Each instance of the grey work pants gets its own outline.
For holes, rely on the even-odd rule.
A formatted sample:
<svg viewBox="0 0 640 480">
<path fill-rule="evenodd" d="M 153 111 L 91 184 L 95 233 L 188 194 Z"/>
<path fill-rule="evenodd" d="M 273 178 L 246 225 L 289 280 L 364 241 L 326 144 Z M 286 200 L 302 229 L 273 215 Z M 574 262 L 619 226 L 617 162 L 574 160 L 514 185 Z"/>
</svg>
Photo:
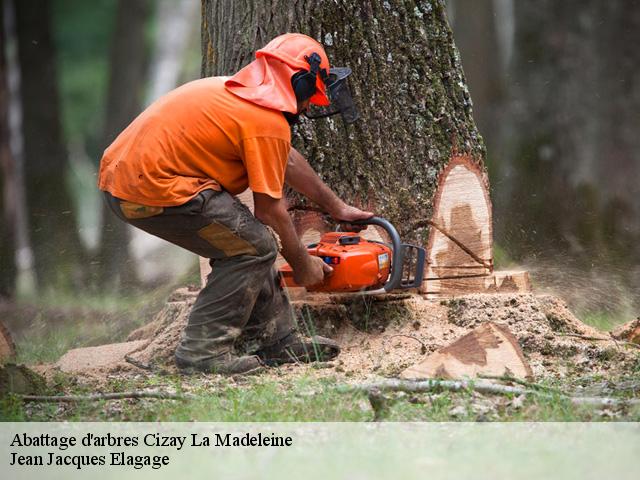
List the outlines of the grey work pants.
<svg viewBox="0 0 640 480">
<path fill-rule="evenodd" d="M 176 353 L 177 357 L 188 362 L 205 362 L 233 350 L 240 339 L 249 351 L 273 344 L 294 330 L 295 320 L 291 307 L 273 265 L 277 255 L 277 243 L 272 233 L 237 199 L 224 191 L 205 190 L 190 201 L 178 207 L 149 207 L 120 200 L 105 192 L 106 199 L 113 212 L 123 221 L 210 260 L 212 271 L 205 286 L 196 299 Z"/>
</svg>

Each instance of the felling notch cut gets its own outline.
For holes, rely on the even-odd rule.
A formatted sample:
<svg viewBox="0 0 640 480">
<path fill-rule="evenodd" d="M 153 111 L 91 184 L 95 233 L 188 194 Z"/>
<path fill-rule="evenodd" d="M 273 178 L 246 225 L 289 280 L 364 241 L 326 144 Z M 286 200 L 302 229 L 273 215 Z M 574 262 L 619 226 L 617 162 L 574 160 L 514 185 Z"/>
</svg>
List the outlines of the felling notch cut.
<svg viewBox="0 0 640 480">
<path fill-rule="evenodd" d="M 438 187 L 434 199 L 433 219 L 420 222 L 418 226 L 429 226 L 430 232 L 427 248 L 427 264 L 422 292 L 434 295 L 453 295 L 472 292 L 503 291 L 526 291 L 530 289 L 527 272 L 493 272 L 493 243 L 492 210 L 486 175 L 469 156 L 454 156 L 439 176 Z"/>
</svg>

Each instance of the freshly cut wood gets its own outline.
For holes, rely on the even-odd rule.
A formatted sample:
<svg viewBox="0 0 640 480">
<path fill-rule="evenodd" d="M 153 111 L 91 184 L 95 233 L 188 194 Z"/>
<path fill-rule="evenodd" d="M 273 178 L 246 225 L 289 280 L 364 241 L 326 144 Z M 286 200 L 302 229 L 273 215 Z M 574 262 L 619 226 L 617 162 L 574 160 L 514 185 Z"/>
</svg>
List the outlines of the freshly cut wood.
<svg viewBox="0 0 640 480">
<path fill-rule="evenodd" d="M 491 280 L 487 290 L 490 291 L 493 289 L 498 292 L 502 293 L 513 292 L 530 292 L 532 287 L 528 271 L 496 271 L 489 277 Z"/>
<path fill-rule="evenodd" d="M 469 156 L 455 156 L 439 176 L 438 187 L 434 202 L 434 211 L 431 222 L 427 222 L 431 227 L 427 250 L 427 265 L 425 291 L 441 292 L 450 290 L 462 292 L 475 291 L 484 283 L 477 278 L 491 275 L 493 268 L 492 238 L 492 209 L 489 197 L 486 175 Z"/>
<path fill-rule="evenodd" d="M 2 362 L 13 357 L 16 353 L 15 349 L 15 345 L 13 341 L 12 337 L 8 329 L 0 319 L 0 362 Z"/>
<path fill-rule="evenodd" d="M 208 276 L 212 270 L 208 258 L 202 257 L 199 256 L 200 277 L 201 281 L 201 287 L 204 287 L 206 285 Z"/>
<path fill-rule="evenodd" d="M 427 282 L 428 290 L 423 289 L 423 292 L 435 297 L 440 296 L 452 296 L 470 293 L 525 293 L 533 291 L 528 271 L 498 271 L 487 275 L 441 279 L 437 281 L 431 281 Z"/>
<path fill-rule="evenodd" d="M 487 322 L 452 343 L 448 346 L 440 349 L 421 362 L 407 369 L 401 374 L 401 378 L 416 379 L 438 378 L 459 379 L 466 377 L 472 378 L 481 375 L 508 375 L 518 378 L 527 378 L 532 377 L 532 371 L 525 359 L 516 338 L 506 327 L 492 322 Z"/>
</svg>

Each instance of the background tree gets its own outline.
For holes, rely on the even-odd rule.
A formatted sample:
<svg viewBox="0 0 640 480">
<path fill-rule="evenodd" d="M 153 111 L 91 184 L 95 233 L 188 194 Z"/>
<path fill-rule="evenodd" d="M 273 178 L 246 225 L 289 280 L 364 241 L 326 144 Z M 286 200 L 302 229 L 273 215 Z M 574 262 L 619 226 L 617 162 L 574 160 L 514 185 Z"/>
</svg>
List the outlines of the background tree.
<svg viewBox="0 0 640 480">
<path fill-rule="evenodd" d="M 62 133 L 57 82 L 56 53 L 51 30 L 50 2 L 41 2 L 37 0 L 14 1 L 18 43 L 18 53 L 21 75 L 21 101 L 23 113 L 24 162 L 25 186 L 32 243 L 35 261 L 35 270 L 39 289 L 67 284 L 79 274 L 83 252 L 78 235 L 70 197 L 66 187 L 67 154 Z"/>
<path fill-rule="evenodd" d="M 143 89 L 147 64 L 147 46 L 145 40 L 145 27 L 149 18 L 150 6 L 148 0 L 119 0 L 118 5 L 111 47 L 106 116 L 103 139 L 105 149 L 117 136 L 141 111 L 143 102 Z M 116 288 L 120 288 L 135 281 L 135 266 L 131 260 L 129 252 L 129 229 L 127 225 L 115 217 L 103 203 L 103 219 L 101 240 L 98 258 L 100 269 L 99 281 L 101 285 Z"/>
<path fill-rule="evenodd" d="M 474 101 L 476 120 L 488 146 L 488 161 L 493 189 L 496 241 L 515 260 L 525 262 L 541 285 L 555 289 L 581 312 L 610 310 L 609 315 L 633 315 L 633 301 L 638 305 L 640 288 L 639 209 L 637 182 L 640 146 L 637 135 L 639 90 L 638 73 L 638 53 L 631 45 L 637 44 L 640 4 L 637 0 L 541 2 L 525 0 L 451 0 L 447 4 L 453 15 L 453 26 Z M 486 92 L 500 93 L 489 98 Z"/>
<path fill-rule="evenodd" d="M 4 8 L 0 5 L 0 36 L 3 46 L 0 50 L 0 183 L 2 187 L 2 195 L 0 195 L 0 212 L 1 216 L 0 227 L 0 269 L 3 273 L 0 277 L 0 297 L 12 297 L 14 293 L 16 276 L 15 253 L 15 207 L 14 200 L 15 196 L 11 186 L 15 184 L 15 171 L 13 158 L 9 146 L 9 119 L 8 115 L 9 95 L 7 83 L 7 71 L 4 47 L 6 36 L 4 26 Z"/>
</svg>

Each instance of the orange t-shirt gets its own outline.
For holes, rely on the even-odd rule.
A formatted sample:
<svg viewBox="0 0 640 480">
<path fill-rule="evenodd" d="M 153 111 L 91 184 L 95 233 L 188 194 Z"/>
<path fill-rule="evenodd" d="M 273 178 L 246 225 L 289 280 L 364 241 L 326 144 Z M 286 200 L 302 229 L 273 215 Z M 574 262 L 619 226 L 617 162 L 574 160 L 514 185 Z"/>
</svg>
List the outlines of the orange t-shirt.
<svg viewBox="0 0 640 480">
<path fill-rule="evenodd" d="M 232 194 L 242 193 L 248 186 L 252 191 L 266 194 L 274 198 L 281 198 L 288 154 L 290 149 L 290 127 L 281 112 L 257 105 L 233 95 L 224 86 L 225 77 L 211 77 L 190 82 L 165 95 L 152 104 L 127 127 L 105 151 L 100 165 L 98 187 L 118 198 L 150 206 L 176 206 L 187 202 L 201 191 L 219 185 Z"/>
</svg>

